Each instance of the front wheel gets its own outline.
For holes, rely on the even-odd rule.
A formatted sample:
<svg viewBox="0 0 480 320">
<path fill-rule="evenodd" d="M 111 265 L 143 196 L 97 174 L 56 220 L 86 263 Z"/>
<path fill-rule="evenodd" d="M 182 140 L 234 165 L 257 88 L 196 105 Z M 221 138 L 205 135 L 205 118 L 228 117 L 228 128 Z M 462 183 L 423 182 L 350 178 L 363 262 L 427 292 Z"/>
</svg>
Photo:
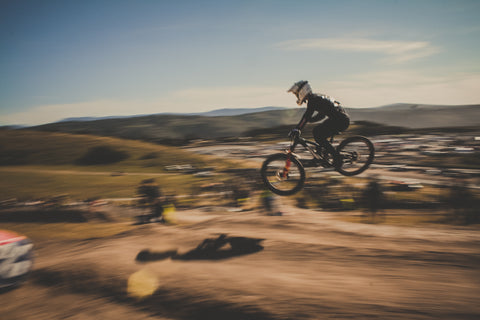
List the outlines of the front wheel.
<svg viewBox="0 0 480 320">
<path fill-rule="evenodd" d="M 305 181 L 305 172 L 303 167 L 299 160 L 294 155 L 280 153 L 269 156 L 263 163 L 261 170 L 261 176 L 268 189 L 279 195 L 291 195 L 301 190 Z"/>
<path fill-rule="evenodd" d="M 337 148 L 337 152 L 340 157 L 340 166 L 337 167 L 337 171 L 343 175 L 348 176 L 358 175 L 366 170 L 374 160 L 374 147 L 372 142 L 367 138 L 360 136 L 353 136 L 342 141 Z"/>
</svg>

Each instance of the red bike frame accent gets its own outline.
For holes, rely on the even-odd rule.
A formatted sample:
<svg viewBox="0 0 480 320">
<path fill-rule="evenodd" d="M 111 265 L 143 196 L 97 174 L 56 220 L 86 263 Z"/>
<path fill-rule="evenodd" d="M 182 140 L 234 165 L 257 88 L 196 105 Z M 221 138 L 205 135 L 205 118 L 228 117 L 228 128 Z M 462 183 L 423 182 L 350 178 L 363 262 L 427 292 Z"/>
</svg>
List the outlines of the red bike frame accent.
<svg viewBox="0 0 480 320">
<path fill-rule="evenodd" d="M 282 178 L 285 178 L 287 175 L 289 171 L 291 165 L 291 161 L 292 162 L 290 158 L 291 156 L 291 152 L 288 152 L 288 155 L 283 172 L 282 173 Z"/>
</svg>

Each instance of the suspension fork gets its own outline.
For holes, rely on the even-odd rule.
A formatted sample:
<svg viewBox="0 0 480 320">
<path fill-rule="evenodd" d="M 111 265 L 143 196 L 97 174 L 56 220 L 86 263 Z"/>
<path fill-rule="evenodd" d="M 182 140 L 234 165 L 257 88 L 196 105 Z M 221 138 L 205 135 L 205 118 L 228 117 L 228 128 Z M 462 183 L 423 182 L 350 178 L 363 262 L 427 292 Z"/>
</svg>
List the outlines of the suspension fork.
<svg viewBox="0 0 480 320">
<path fill-rule="evenodd" d="M 281 174 L 282 178 L 286 178 L 289 172 L 291 165 L 292 162 L 293 152 L 298 142 L 297 139 L 295 139 L 287 151 L 287 159 L 285 163 L 285 166 Z"/>
<path fill-rule="evenodd" d="M 287 154 L 287 159 L 285 163 L 285 167 L 284 167 L 282 172 L 281 175 L 282 178 L 286 178 L 289 172 L 291 165 L 291 160 L 292 154 L 290 150 Z"/>
</svg>

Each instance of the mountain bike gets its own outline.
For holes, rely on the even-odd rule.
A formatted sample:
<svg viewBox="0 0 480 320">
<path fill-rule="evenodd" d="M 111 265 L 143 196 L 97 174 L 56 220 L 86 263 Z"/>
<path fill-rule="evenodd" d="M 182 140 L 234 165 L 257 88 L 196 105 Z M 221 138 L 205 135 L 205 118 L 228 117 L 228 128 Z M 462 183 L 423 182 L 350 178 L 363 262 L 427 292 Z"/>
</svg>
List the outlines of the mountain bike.
<svg viewBox="0 0 480 320">
<path fill-rule="evenodd" d="M 306 178 L 304 167 L 316 167 L 331 168 L 343 175 L 348 176 L 352 176 L 357 175 L 365 171 L 373 161 L 375 152 L 373 143 L 367 138 L 362 136 L 352 136 L 345 139 L 334 148 L 334 135 L 326 144 L 322 145 L 301 137 L 300 130 L 291 135 L 291 139 L 290 146 L 285 153 L 279 153 L 271 155 L 264 161 L 261 170 L 261 176 L 267 188 L 279 195 L 290 195 L 294 194 L 302 189 Z M 311 154 L 312 158 L 304 159 L 294 152 L 295 148 L 299 145 L 303 146 L 307 154 Z"/>
</svg>

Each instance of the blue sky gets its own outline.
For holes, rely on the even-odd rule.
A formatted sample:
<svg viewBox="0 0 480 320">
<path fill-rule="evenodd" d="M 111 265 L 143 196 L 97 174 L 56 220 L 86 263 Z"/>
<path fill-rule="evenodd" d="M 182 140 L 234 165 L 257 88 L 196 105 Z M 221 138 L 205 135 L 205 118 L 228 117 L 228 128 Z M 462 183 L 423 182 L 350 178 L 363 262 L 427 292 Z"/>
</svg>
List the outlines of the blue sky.
<svg viewBox="0 0 480 320">
<path fill-rule="evenodd" d="M 309 80 L 315 92 L 330 94 L 349 107 L 374 107 L 398 102 L 436 104 L 480 104 L 480 1 L 398 0 L 275 1 L 271 0 L 239 1 L 198 1 L 48 0 L 0 0 L 0 124 L 36 124 L 56 121 L 66 117 L 144 114 L 167 112 L 196 112 L 222 108 L 277 106 L 295 106 L 295 97 L 285 91 L 297 80 Z"/>
</svg>

